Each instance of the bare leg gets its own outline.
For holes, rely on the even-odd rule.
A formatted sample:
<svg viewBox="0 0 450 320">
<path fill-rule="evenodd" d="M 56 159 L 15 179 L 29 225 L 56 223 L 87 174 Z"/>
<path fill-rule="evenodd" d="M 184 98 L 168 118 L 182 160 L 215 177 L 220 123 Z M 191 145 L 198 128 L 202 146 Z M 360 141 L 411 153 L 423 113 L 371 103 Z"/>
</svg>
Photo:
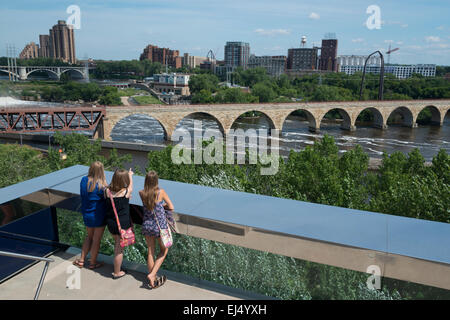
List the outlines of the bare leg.
<svg viewBox="0 0 450 320">
<path fill-rule="evenodd" d="M 115 240 L 114 260 L 114 276 L 118 277 L 123 275 L 124 273 L 125 272 L 121 271 L 121 267 L 123 259 L 123 250 L 121 246 L 120 245 L 120 236 L 118 235 L 113 235 Z"/>
<path fill-rule="evenodd" d="M 164 261 L 166 257 L 168 252 L 168 248 L 165 247 L 161 239 L 162 238 L 158 238 L 159 245 L 160 247 L 160 251 L 156 259 L 152 269 L 148 277 L 153 283 L 156 279 L 156 275 L 159 269 Z"/>
<path fill-rule="evenodd" d="M 155 242 L 156 238 L 154 237 L 149 236 L 145 236 L 146 244 L 147 242 L 148 252 L 147 263 L 149 274 L 150 274 L 154 266 L 154 262 L 155 246 Z M 155 279 L 150 279 L 149 277 L 149 280 L 151 281 L 151 285 L 153 283 Z"/>
<path fill-rule="evenodd" d="M 92 245 L 92 241 L 94 234 L 94 228 L 86 227 L 87 233 L 86 237 L 83 243 L 81 254 L 81 256 L 79 260 L 80 263 L 84 263 L 85 260 L 90 250 Z"/>
<path fill-rule="evenodd" d="M 91 254 L 90 265 L 93 266 L 97 263 L 97 257 L 99 252 L 101 240 L 105 229 L 105 226 L 101 227 L 94 228 L 92 243 L 91 248 Z"/>
</svg>

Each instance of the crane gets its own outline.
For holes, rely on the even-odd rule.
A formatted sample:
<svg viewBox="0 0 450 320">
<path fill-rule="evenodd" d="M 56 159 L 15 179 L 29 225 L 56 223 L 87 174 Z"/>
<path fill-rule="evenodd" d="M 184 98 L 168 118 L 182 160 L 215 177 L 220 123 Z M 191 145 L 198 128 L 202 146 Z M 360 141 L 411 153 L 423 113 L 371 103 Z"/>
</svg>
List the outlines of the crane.
<svg viewBox="0 0 450 320">
<path fill-rule="evenodd" d="M 399 48 L 397 48 L 391 49 L 391 45 L 389 45 L 389 48 L 387 52 L 386 53 L 388 56 L 388 65 L 390 64 L 390 60 L 391 54 L 392 53 L 399 50 Z"/>
</svg>

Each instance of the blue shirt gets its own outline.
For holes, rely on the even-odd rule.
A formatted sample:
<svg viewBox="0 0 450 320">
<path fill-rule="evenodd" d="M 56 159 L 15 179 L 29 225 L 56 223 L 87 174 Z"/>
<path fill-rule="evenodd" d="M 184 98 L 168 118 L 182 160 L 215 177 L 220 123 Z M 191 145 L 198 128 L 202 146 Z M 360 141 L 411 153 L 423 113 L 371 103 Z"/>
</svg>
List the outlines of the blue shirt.
<svg viewBox="0 0 450 320">
<path fill-rule="evenodd" d="M 84 176 L 81 180 L 80 185 L 81 207 L 81 211 L 83 215 L 84 224 L 88 227 L 100 227 L 106 225 L 105 218 L 105 206 L 106 202 L 103 190 L 99 188 L 97 184 L 92 192 L 88 192 L 88 177 Z"/>
</svg>

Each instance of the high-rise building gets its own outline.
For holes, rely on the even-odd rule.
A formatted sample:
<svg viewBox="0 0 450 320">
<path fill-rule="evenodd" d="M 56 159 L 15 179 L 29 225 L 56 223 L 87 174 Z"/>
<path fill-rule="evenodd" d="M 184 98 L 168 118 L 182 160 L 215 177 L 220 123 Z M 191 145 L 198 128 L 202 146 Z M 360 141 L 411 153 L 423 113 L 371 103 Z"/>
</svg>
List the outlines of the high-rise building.
<svg viewBox="0 0 450 320">
<path fill-rule="evenodd" d="M 318 50 L 317 46 L 312 48 L 294 48 L 288 49 L 287 65 L 287 69 L 295 71 L 306 70 L 317 70 L 318 60 Z"/>
<path fill-rule="evenodd" d="M 225 46 L 224 51 L 225 63 L 226 67 L 232 69 L 239 66 L 245 69 L 248 67 L 249 58 L 250 54 L 250 47 L 249 43 L 241 42 L 227 42 Z"/>
<path fill-rule="evenodd" d="M 33 59 L 38 57 L 39 55 L 39 47 L 36 43 L 32 42 L 28 43 L 30 44 L 27 44 L 19 55 L 20 59 Z"/>
<path fill-rule="evenodd" d="M 65 62 L 72 63 L 76 63 L 74 33 L 72 25 L 67 25 L 65 21 L 59 20 L 57 24 L 53 26 L 50 30 L 49 40 L 50 46 L 50 57 L 61 60 Z"/>
<path fill-rule="evenodd" d="M 321 55 L 319 61 L 319 69 L 321 70 L 337 72 L 338 68 L 337 57 L 338 41 L 334 36 L 327 39 L 322 39 Z"/>
<path fill-rule="evenodd" d="M 158 62 L 163 65 L 167 65 L 174 68 L 182 68 L 182 59 L 179 55 L 179 50 L 171 50 L 168 48 L 160 48 L 157 46 L 152 45 L 148 45 L 144 48 L 143 52 L 140 56 L 140 60 L 149 60 L 153 62 Z"/>
<path fill-rule="evenodd" d="M 277 77 L 284 73 L 286 66 L 286 56 L 260 56 L 250 55 L 249 59 L 248 68 L 262 67 L 266 69 L 267 74 Z"/>
<path fill-rule="evenodd" d="M 39 57 L 49 58 L 50 56 L 50 44 L 49 35 L 39 35 L 40 48 L 39 49 Z"/>
</svg>

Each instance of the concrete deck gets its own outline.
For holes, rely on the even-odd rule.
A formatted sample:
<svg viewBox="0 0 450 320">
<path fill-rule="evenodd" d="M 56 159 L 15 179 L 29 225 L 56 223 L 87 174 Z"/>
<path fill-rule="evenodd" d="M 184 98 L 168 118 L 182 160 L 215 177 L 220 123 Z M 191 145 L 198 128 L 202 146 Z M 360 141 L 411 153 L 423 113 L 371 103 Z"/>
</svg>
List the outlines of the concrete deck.
<svg viewBox="0 0 450 320">
<path fill-rule="evenodd" d="M 65 252 L 60 252 L 51 256 L 55 261 L 51 263 L 38 300 L 132 300 L 160 300 L 164 299 L 177 300 L 227 300 L 268 298 L 217 284 L 162 270 L 158 274 L 165 274 L 168 278 L 167 282 L 160 288 L 150 290 L 144 284 L 146 280 L 146 266 L 124 261 L 122 268 L 127 271 L 127 275 L 117 280 L 113 280 L 111 274 L 113 270 L 112 257 L 99 255 L 98 261 L 106 262 L 103 266 L 94 270 L 75 268 L 80 271 L 80 289 L 69 289 L 66 281 L 76 273 L 69 273 L 73 262 L 79 255 L 80 250 L 76 248 L 70 248 Z M 45 262 L 39 262 L 21 273 L 6 281 L 0 285 L 0 300 L 26 300 L 33 299 L 44 267 Z"/>
</svg>

